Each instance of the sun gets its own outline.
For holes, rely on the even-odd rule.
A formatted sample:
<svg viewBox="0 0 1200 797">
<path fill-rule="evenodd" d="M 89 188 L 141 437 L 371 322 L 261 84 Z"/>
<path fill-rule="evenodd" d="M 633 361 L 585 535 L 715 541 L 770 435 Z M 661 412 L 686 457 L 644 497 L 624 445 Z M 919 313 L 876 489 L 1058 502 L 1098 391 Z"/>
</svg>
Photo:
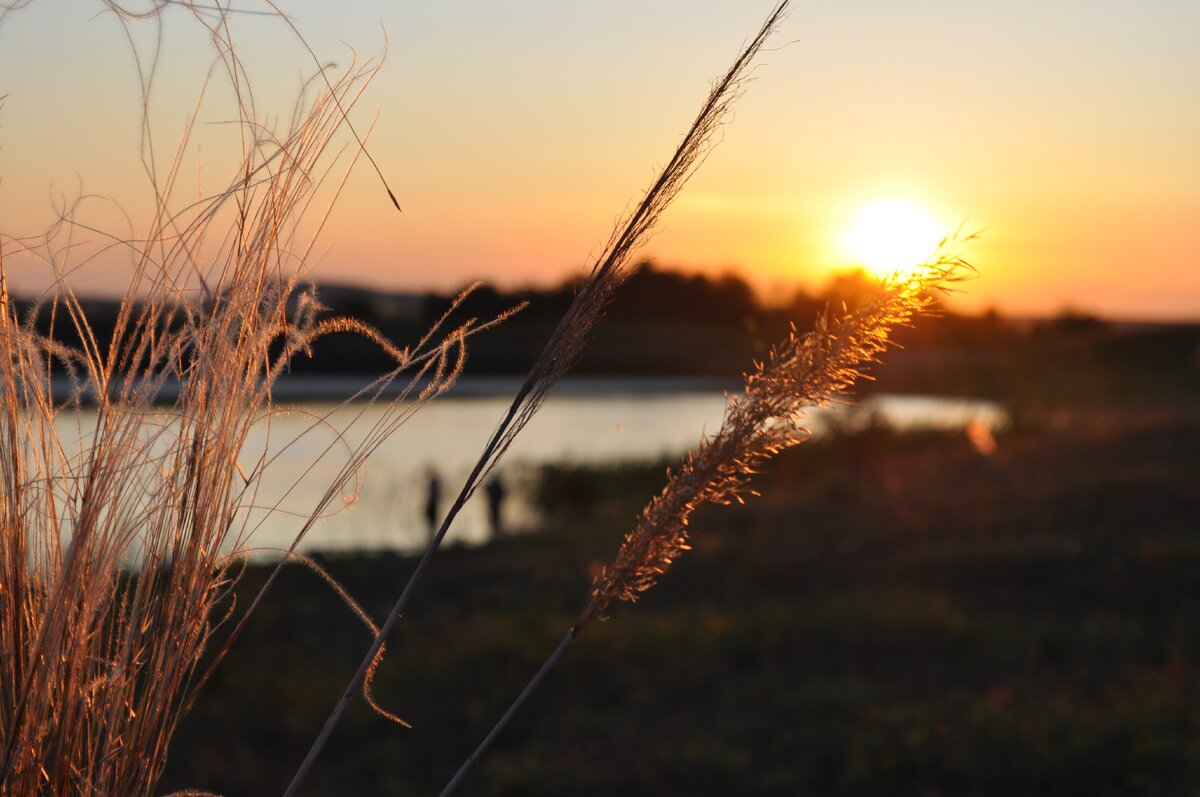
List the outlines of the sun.
<svg viewBox="0 0 1200 797">
<path fill-rule="evenodd" d="M 878 277 L 908 270 L 927 260 L 942 239 L 942 234 L 926 212 L 914 203 L 900 199 L 883 199 L 874 201 L 866 207 L 845 235 L 845 247 L 857 263 Z"/>
</svg>

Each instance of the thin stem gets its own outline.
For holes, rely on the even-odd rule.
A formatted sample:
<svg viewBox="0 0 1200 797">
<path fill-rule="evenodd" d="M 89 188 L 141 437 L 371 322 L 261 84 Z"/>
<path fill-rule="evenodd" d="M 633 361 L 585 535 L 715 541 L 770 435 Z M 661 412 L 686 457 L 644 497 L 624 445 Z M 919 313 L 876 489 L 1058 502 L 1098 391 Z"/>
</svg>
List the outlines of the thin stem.
<svg viewBox="0 0 1200 797">
<path fill-rule="evenodd" d="M 367 652 L 333 708 L 282 797 L 293 797 L 307 775 L 356 693 L 361 687 L 387 636 L 401 616 L 412 593 L 418 584 L 427 566 L 462 507 L 475 488 L 481 475 L 494 461 L 494 457 L 527 398 L 543 375 L 543 364 L 549 361 L 552 352 L 558 349 L 558 342 L 572 325 L 580 307 L 596 284 L 594 278 L 581 291 L 572 307 L 563 318 L 543 350 L 538 362 L 531 370 L 509 407 L 504 418 L 492 435 L 442 522 L 437 532 L 429 542 L 405 587 L 376 634 Z"/>
<path fill-rule="evenodd" d="M 481 475 L 495 460 L 495 455 L 526 400 L 544 374 L 543 366 L 558 348 L 559 341 L 572 325 L 580 308 L 597 281 L 593 278 L 584 288 L 547 343 L 537 363 L 531 370 L 509 407 L 505 416 L 492 435 L 442 522 L 437 532 L 429 542 L 400 596 L 381 625 L 366 654 L 335 705 L 282 797 L 293 797 L 307 775 L 356 693 L 361 687 L 387 636 L 402 614 L 412 593 L 418 584 L 426 568 L 460 510 L 475 488 Z"/>
<path fill-rule="evenodd" d="M 574 628 L 567 632 L 556 648 L 479 745 L 467 758 L 453 777 L 440 793 L 440 797 L 447 797 L 452 794 L 473 764 L 486 750 L 511 719 L 530 694 L 535 690 L 575 638 L 576 632 Z"/>
<path fill-rule="evenodd" d="M 365 679 L 368 671 L 391 630 L 402 614 L 411 594 L 419 582 L 429 562 L 470 493 L 474 484 L 487 463 L 502 433 L 511 422 L 526 391 L 522 391 L 512 404 L 504 421 L 497 430 L 463 486 L 434 537 L 430 541 L 404 589 L 379 629 L 369 649 L 321 729 L 285 792 L 283 797 L 293 797 L 298 789 Z"/>
</svg>

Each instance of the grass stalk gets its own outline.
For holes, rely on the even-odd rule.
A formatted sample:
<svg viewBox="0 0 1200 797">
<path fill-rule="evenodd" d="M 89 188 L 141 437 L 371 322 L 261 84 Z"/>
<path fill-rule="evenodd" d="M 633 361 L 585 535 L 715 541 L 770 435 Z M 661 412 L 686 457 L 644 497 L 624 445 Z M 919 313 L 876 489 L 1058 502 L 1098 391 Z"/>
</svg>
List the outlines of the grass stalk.
<svg viewBox="0 0 1200 797">
<path fill-rule="evenodd" d="M 677 470 L 668 473 L 667 485 L 644 509 L 637 525 L 627 535 L 615 559 L 595 577 L 590 595 L 577 620 L 545 662 L 441 792 L 442 797 L 451 794 L 580 632 L 593 622 L 603 621 L 613 601 L 632 601 L 655 584 L 678 556 L 688 549 L 688 521 L 695 508 L 704 503 L 728 504 L 754 494 L 748 483 L 758 467 L 781 450 L 803 441 L 809 433 L 802 423 L 810 408 L 825 406 L 843 396 L 888 347 L 891 330 L 931 308 L 930 293 L 962 278 L 970 268 L 959 256 L 945 253 L 945 242 L 935 257 L 910 275 L 885 279 L 878 297 L 840 316 L 827 311 L 807 336 L 792 335 L 773 349 L 770 358 L 746 375 L 743 395 L 729 398 L 722 427 L 683 459 Z"/>
<path fill-rule="evenodd" d="M 575 639 L 576 632 L 573 627 L 565 635 L 531 680 L 525 686 L 513 702 L 477 747 L 467 758 L 440 793 L 438 797 L 447 797 L 454 792 L 473 765 L 486 751 L 493 741 L 499 735 L 526 700 L 536 689 Z"/>
<path fill-rule="evenodd" d="M 589 334 L 616 289 L 625 280 L 633 253 L 648 239 L 662 214 L 706 155 L 714 132 L 719 128 L 745 84 L 756 56 L 782 21 L 791 0 L 783 0 L 774 7 L 755 36 L 745 46 L 726 73 L 713 86 L 694 121 L 669 160 L 636 207 L 616 229 L 578 294 L 550 337 L 481 454 L 368 649 L 284 792 L 284 797 L 294 797 L 354 697 L 377 664 L 385 639 L 404 611 L 427 566 L 461 508 L 540 407 L 555 383 L 573 365 Z"/>
</svg>

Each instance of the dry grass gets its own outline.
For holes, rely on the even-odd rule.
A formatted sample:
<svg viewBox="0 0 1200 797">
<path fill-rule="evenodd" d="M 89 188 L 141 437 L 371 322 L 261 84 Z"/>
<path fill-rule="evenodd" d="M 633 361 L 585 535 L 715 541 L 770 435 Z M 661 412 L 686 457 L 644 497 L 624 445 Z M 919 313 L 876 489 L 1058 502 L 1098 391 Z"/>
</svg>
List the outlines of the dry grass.
<svg viewBox="0 0 1200 797">
<path fill-rule="evenodd" d="M 386 637 L 397 623 L 431 559 L 462 507 L 544 402 L 551 389 L 575 361 L 608 302 L 629 273 L 631 258 L 650 236 L 661 216 L 708 153 L 715 132 L 719 129 L 750 76 L 756 58 L 784 18 L 791 0 L 777 3 L 753 38 L 746 44 L 725 74 L 715 81 L 692 124 L 664 167 L 631 212 L 618 224 L 573 301 L 552 334 L 477 461 L 418 564 L 376 634 L 373 641 L 296 772 L 283 797 L 295 795 L 354 696 L 364 684 L 369 687 L 371 673 L 377 668 Z"/>
<path fill-rule="evenodd" d="M 0 238 L 0 286 L 4 285 L 6 255 L 37 256 L 56 277 L 54 288 L 22 315 L 4 289 L 0 304 L 0 632 L 0 790 L 5 794 L 151 794 L 161 774 L 176 724 L 274 580 L 270 578 L 203 673 L 197 668 L 217 623 L 212 613 L 228 594 L 254 530 L 250 513 L 272 456 L 245 450 L 249 432 L 277 415 L 271 388 L 293 357 L 309 354 L 313 340 L 333 332 L 365 335 L 394 357 L 395 367 L 355 398 L 373 400 L 394 380 L 406 380 L 396 399 L 345 455 L 345 465 L 302 519 L 284 561 L 296 558 L 295 545 L 350 485 L 365 457 L 424 403 L 449 387 L 463 367 L 466 337 L 494 322 L 433 330 L 414 348 L 399 349 L 353 318 L 320 319 L 317 298 L 303 289 L 299 276 L 349 171 L 366 147 L 346 118 L 379 66 L 371 61 L 334 74 L 318 69 L 286 130 L 275 131 L 260 122 L 221 7 L 163 1 L 135 14 L 110 1 L 109 8 L 126 25 L 178 5 L 207 28 L 217 53 L 216 66 L 233 90 L 242 138 L 241 164 L 225 187 L 179 209 L 173 199 L 190 133 L 164 164 L 156 156 L 148 125 L 143 127 L 144 164 L 156 202 L 143 234 L 109 239 L 128 253 L 133 275 L 110 341 L 97 340 L 70 285 L 76 233 L 88 229 L 75 203 L 41 239 Z M 699 503 L 740 500 L 758 463 L 803 438 L 802 411 L 837 398 L 885 348 L 889 331 L 928 306 L 928 291 L 958 277 L 964 263 L 947 256 L 886 285 L 879 298 L 851 312 L 826 318 L 811 335 L 788 339 L 748 379 L 743 397 L 731 400 L 724 426 L 681 465 L 596 582 L 577 624 L 483 745 L 487 744 L 574 636 L 618 600 L 634 600 L 686 549 L 688 516 Z M 355 608 L 376 639 L 288 790 L 294 793 L 349 701 L 379 662 L 384 640 L 458 511 L 573 362 L 639 248 L 698 164 L 749 75 L 750 66 L 787 11 L 783 0 L 714 88 L 662 173 L 617 230 L 485 448 L 391 614 L 379 625 Z M 139 60 L 144 105 L 148 107 L 154 59 Z M 64 375 L 73 387 L 73 400 L 62 403 L 51 387 Z M 69 329 L 82 343 L 71 348 L 41 329 Z M 164 387 L 178 383 L 178 398 L 166 409 L 155 404 Z M 340 131 L 353 137 L 346 149 L 335 146 Z M 95 398 L 94 412 L 80 413 L 85 397 Z M 68 440 L 72 418 L 82 442 Z"/>
<path fill-rule="evenodd" d="M 775 454 L 804 440 L 808 433 L 803 424 L 807 410 L 834 402 L 865 375 L 864 369 L 888 348 L 891 331 L 931 308 L 933 291 L 945 289 L 972 271 L 965 261 L 946 249 L 947 241 L 930 260 L 905 276 L 895 275 L 882 283 L 876 296 L 853 310 L 827 311 L 806 336 L 793 334 L 773 349 L 769 358 L 746 376 L 743 393 L 729 398 L 722 426 L 714 435 L 705 437 L 668 477 L 666 487 L 647 504 L 633 530 L 627 534 L 613 562 L 595 577 L 589 599 L 577 619 L 538 671 L 442 791 L 442 797 L 454 792 L 476 760 L 482 755 L 587 625 L 606 618 L 606 612 L 614 601 L 635 601 L 639 594 L 651 588 L 679 555 L 688 550 L 688 520 L 695 509 L 705 503 L 728 504 L 752 493 L 749 484 L 758 467 Z"/>
<path fill-rule="evenodd" d="M 694 509 L 705 503 L 725 504 L 743 500 L 756 469 L 769 457 L 805 439 L 809 432 L 803 424 L 808 410 L 828 405 L 843 396 L 888 347 L 890 333 L 897 325 L 905 325 L 931 305 L 931 293 L 961 279 L 971 268 L 959 256 L 945 251 L 946 242 L 932 260 L 906 275 L 894 275 L 883 282 L 876 296 L 853 310 L 821 315 L 812 331 L 800 337 L 794 333 L 774 348 L 767 360 L 746 376 L 743 393 L 729 398 L 722 427 L 685 457 L 660 494 L 649 503 L 612 562 L 595 578 L 590 599 L 575 626 L 576 632 L 603 615 L 613 601 L 635 601 L 638 594 L 652 587 L 676 557 L 687 549 L 687 522 Z"/>
<path fill-rule="evenodd" d="M 400 350 L 354 319 L 319 317 L 317 299 L 302 286 L 303 265 L 361 148 L 336 145 L 347 116 L 379 64 L 354 64 L 338 74 L 320 73 L 286 129 L 274 132 L 254 116 L 252 94 L 228 35 L 227 18 L 211 8 L 185 7 L 213 37 L 217 66 L 235 93 L 242 144 L 240 165 L 224 188 L 178 209 L 173 198 L 188 144 L 188 132 L 165 164 L 157 160 L 148 128 L 144 128 L 143 159 L 154 201 L 151 217 L 139 235 L 105 237 L 103 247 L 127 252 L 132 275 L 111 340 L 97 340 L 68 278 L 78 264 L 77 235 L 104 236 L 83 221 L 83 201 L 67 206 L 48 233 L 37 238 L 0 237 L 0 610 L 0 792 L 9 795 L 56 794 L 150 795 L 165 765 L 172 732 L 204 680 L 197 668 L 219 618 L 212 612 L 227 596 L 254 528 L 249 508 L 259 503 L 259 487 L 276 454 L 246 449 L 249 432 L 278 415 L 271 388 L 293 357 L 305 355 L 316 338 L 333 333 L 365 334 L 392 355 L 396 366 L 358 396 L 372 401 L 397 378 L 406 380 L 377 423 L 357 432 L 340 471 L 297 524 L 295 543 L 348 490 L 364 458 L 427 400 L 447 389 L 462 368 L 466 337 L 486 324 L 432 331 L 418 346 Z M 21 311 L 8 295 L 5 257 L 39 259 L 55 282 L 38 303 Z M 156 398 L 177 387 L 175 402 L 161 407 Z M 71 384 L 70 398 L 55 394 L 55 381 Z M 144 103 L 149 107 L 149 73 L 144 73 Z M 124 25 L 135 21 L 114 5 Z"/>
</svg>

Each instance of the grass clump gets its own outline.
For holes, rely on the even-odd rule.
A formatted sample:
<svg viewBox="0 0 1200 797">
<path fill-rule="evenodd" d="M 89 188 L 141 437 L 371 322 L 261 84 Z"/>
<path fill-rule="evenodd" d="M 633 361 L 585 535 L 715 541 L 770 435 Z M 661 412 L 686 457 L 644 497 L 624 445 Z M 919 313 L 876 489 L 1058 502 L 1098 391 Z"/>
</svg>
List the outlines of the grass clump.
<svg viewBox="0 0 1200 797">
<path fill-rule="evenodd" d="M 355 63 L 339 74 L 322 70 L 285 129 L 273 131 L 254 116 L 249 83 L 235 54 L 223 12 L 187 5 L 185 9 L 207 28 L 236 101 L 242 148 L 234 175 L 223 188 L 179 209 L 173 199 L 192 124 L 164 169 L 146 131 L 142 155 L 155 204 L 145 230 L 135 236 L 104 236 L 104 249 L 126 251 L 132 276 L 108 339 L 98 339 L 70 283 L 79 233 L 100 234 L 82 219 L 83 199 L 65 208 L 45 236 L 0 238 L 0 614 L 0 790 L 5 794 L 150 795 L 164 768 L 171 737 L 207 676 L 199 668 L 216 628 L 236 611 L 225 603 L 251 543 L 259 505 L 280 506 L 259 491 L 280 441 L 258 450 L 246 446 L 252 429 L 269 426 L 279 411 L 271 395 L 276 379 L 321 336 L 342 332 L 367 336 L 391 356 L 394 367 L 357 397 L 369 400 L 398 378 L 404 386 L 379 419 L 342 446 L 343 467 L 296 521 L 296 541 L 348 491 L 365 456 L 427 400 L 447 389 L 462 368 L 466 338 L 479 324 L 432 331 L 413 347 L 400 349 L 354 318 L 322 317 L 319 302 L 301 281 L 303 264 L 360 149 L 338 150 L 335 139 L 347 126 L 346 115 L 379 66 Z M 54 280 L 40 300 L 21 310 L 7 292 L 7 261 L 14 256 L 37 259 Z M 120 6 L 109 5 L 126 26 L 132 19 Z M 206 657 L 210 672 L 228 647 Z M 149 108 L 149 80 L 143 80 L 145 108 Z"/>
</svg>

